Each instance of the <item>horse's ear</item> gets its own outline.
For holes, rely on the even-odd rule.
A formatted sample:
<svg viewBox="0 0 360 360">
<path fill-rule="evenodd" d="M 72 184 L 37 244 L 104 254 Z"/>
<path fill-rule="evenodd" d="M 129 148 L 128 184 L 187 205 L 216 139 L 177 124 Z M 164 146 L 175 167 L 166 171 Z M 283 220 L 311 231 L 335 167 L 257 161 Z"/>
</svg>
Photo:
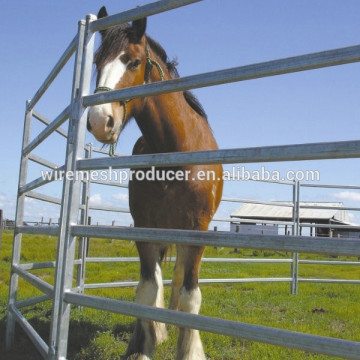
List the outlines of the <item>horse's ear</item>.
<svg viewBox="0 0 360 360">
<path fill-rule="evenodd" d="M 99 19 L 103 18 L 108 16 L 108 14 L 105 6 L 103 6 L 99 11 L 97 17 Z M 100 33 L 102 37 L 103 38 L 106 32 L 106 30 L 100 30 Z"/>
<path fill-rule="evenodd" d="M 134 21 L 132 23 L 130 34 L 130 41 L 133 43 L 139 43 L 141 39 L 145 33 L 146 28 L 147 20 L 146 18 L 142 18 Z"/>
<path fill-rule="evenodd" d="M 108 16 L 108 14 L 105 6 L 102 6 L 98 13 L 97 17 L 98 19 L 103 18 Z"/>
</svg>

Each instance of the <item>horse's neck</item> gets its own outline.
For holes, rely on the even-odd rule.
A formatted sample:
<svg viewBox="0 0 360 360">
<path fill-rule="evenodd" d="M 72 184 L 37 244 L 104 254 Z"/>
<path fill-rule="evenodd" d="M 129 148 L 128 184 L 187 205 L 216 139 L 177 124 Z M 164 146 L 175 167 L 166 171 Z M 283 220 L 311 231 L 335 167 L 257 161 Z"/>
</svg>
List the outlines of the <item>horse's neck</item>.
<svg viewBox="0 0 360 360">
<path fill-rule="evenodd" d="M 179 92 L 146 98 L 142 113 L 136 119 L 139 127 L 146 141 L 155 152 L 176 152 L 217 149 L 217 145 L 207 122 L 204 118 L 192 109 L 185 99 L 182 93 Z"/>
</svg>

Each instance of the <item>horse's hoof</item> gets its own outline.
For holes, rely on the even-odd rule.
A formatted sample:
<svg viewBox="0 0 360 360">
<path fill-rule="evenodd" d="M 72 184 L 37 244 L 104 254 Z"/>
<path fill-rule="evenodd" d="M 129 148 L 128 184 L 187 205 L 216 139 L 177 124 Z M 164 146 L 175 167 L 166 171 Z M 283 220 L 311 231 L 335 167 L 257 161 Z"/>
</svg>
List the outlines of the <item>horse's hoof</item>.
<svg viewBox="0 0 360 360">
<path fill-rule="evenodd" d="M 136 360 L 150 360 L 150 358 L 148 356 L 142 354 L 138 355 L 135 359 Z"/>
<path fill-rule="evenodd" d="M 150 360 L 150 359 L 147 355 L 141 354 L 135 354 L 131 355 L 125 355 L 120 358 L 123 360 Z"/>
</svg>

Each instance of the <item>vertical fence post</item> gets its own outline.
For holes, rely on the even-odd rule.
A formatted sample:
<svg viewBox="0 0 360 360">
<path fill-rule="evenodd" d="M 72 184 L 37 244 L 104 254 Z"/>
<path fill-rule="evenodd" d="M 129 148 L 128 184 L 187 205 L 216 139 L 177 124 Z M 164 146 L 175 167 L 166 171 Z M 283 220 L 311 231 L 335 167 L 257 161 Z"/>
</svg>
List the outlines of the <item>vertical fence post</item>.
<svg viewBox="0 0 360 360">
<path fill-rule="evenodd" d="M 85 275 L 86 260 L 88 243 L 88 237 L 82 237 L 79 239 L 78 258 L 81 262 L 77 267 L 77 280 L 76 285 L 80 293 L 84 293 Z M 82 197 L 81 202 L 83 207 L 81 211 L 81 218 L 80 223 L 87 226 L 88 213 L 89 209 L 89 202 L 90 180 L 90 171 L 87 176 L 85 180 L 84 178 L 82 189 Z M 85 149 L 85 158 L 92 158 L 92 144 L 88 144 Z"/>
<path fill-rule="evenodd" d="M 236 225 L 235 230 L 236 233 L 239 233 L 240 231 L 240 225 Z M 234 253 L 238 253 L 238 248 L 235 248 L 234 251 Z"/>
<path fill-rule="evenodd" d="M 90 237 L 87 237 L 86 240 L 86 247 L 85 251 L 86 257 L 88 257 L 89 251 L 90 241 Z M 88 216 L 87 223 L 87 225 L 91 225 L 92 222 L 91 217 L 92 216 Z"/>
<path fill-rule="evenodd" d="M 76 242 L 76 237 L 71 234 L 71 225 L 77 224 L 80 205 L 81 179 L 76 177 L 71 181 L 64 177 L 63 184 L 62 201 L 56 264 L 53 307 L 49 347 L 49 358 L 53 360 L 66 359 L 70 314 L 70 305 L 64 301 L 64 295 L 66 291 L 71 290 L 72 286 L 73 272 Z M 86 21 L 79 21 L 77 52 L 75 59 L 75 64 L 73 90 L 70 115 L 65 166 L 65 172 L 77 173 L 77 160 L 84 157 L 85 136 L 86 130 L 87 113 L 82 104 L 82 97 L 90 93 L 90 89 L 91 75 L 93 59 L 95 34 L 91 33 L 89 29 L 89 25 L 91 21 L 95 20 L 96 16 L 88 15 Z"/>
<path fill-rule="evenodd" d="M 293 235 L 297 236 L 299 235 L 300 221 L 300 182 L 296 181 L 293 186 L 293 220 L 294 224 L 292 227 L 292 231 Z M 299 256 L 298 252 L 292 253 L 291 274 L 292 281 L 291 284 L 291 294 L 296 295 L 298 292 L 298 274 L 299 260 Z"/>
<path fill-rule="evenodd" d="M 17 227 L 23 225 L 24 214 L 25 194 L 19 195 L 19 189 L 26 184 L 28 163 L 28 156 L 23 156 L 23 149 L 29 144 L 30 138 L 30 132 L 32 113 L 32 109 L 29 109 L 30 100 L 27 100 L 26 106 L 24 126 L 21 157 L 19 173 L 18 188 L 17 202 L 15 220 L 15 224 L 13 244 L 12 255 L 12 265 L 18 265 L 20 262 L 22 234 L 17 231 Z M 15 332 L 15 320 L 11 308 L 16 302 L 18 287 L 18 275 L 11 270 L 9 292 L 8 311 L 6 332 L 5 341 L 7 350 L 13 345 Z"/>
<path fill-rule="evenodd" d="M 110 226 L 114 227 L 115 225 L 115 220 L 112 220 L 112 225 Z M 114 241 L 114 239 L 111 239 L 110 241 L 111 245 Z"/>
</svg>

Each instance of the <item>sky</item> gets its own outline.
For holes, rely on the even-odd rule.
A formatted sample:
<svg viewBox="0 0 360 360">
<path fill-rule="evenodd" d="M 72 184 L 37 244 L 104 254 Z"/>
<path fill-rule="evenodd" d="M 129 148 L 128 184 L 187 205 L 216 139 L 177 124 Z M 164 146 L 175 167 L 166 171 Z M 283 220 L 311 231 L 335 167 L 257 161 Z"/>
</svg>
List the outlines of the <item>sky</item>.
<svg viewBox="0 0 360 360">
<path fill-rule="evenodd" d="M 169 57 L 177 59 L 179 73 L 183 76 L 298 55 L 360 44 L 360 3 L 356 0 L 304 0 L 300 1 L 278 0 L 206 0 L 189 6 L 148 18 L 147 33 L 163 46 Z M 358 140 L 360 131 L 360 63 L 340 66 L 194 90 L 195 94 L 203 105 L 220 148 L 230 148 L 348 140 Z M 18 0 L 10 1 L 0 0 L 2 12 L 1 31 L 1 63 L 0 76 L 2 85 L 0 119 L 1 128 L 0 137 L 0 206 L 4 211 L 4 218 L 14 219 L 25 102 L 33 96 L 76 33 L 78 21 L 90 13 L 96 14 L 102 5 L 106 5 L 109 15 L 151 2 L 143 0 L 100 1 L 90 0 L 84 1 Z M 359 185 L 359 159 L 257 164 L 247 165 L 245 169 L 259 171 L 263 165 L 267 171 L 278 171 L 284 176 L 287 171 L 316 170 L 321 176 L 317 183 Z M 229 181 L 225 183 L 224 196 L 250 199 L 273 200 L 291 200 L 292 192 L 289 186 L 248 181 Z M 51 121 L 69 104 L 73 65 L 71 61 L 35 108 Z M 314 201 L 342 201 L 346 207 L 360 207 L 360 192 L 354 190 L 309 188 L 302 191 L 301 200 Z M 126 191 L 93 184 L 91 188 L 91 203 L 125 207 L 128 200 Z M 27 198 L 24 219 L 30 221 L 48 220 L 57 221 L 59 207 Z M 61 166 L 64 161 L 65 141 L 58 134 L 54 134 L 33 152 Z M 133 120 L 121 135 L 117 151 L 129 154 L 140 132 Z M 93 211 L 91 215 L 96 222 L 103 223 L 130 224 L 132 219 L 128 216 L 122 217 L 118 214 Z M 216 216 L 226 218 L 240 205 L 235 203 L 222 203 Z M 36 191 L 54 196 L 61 197 L 61 183 L 57 182 Z M 28 181 L 40 176 L 40 166 L 30 163 Z M 44 128 L 33 119 L 31 139 Z M 350 211 L 352 222 L 360 223 L 360 212 Z M 91 134 L 87 134 L 87 141 L 99 146 Z M 215 224 L 226 230 L 229 224 Z"/>
</svg>

